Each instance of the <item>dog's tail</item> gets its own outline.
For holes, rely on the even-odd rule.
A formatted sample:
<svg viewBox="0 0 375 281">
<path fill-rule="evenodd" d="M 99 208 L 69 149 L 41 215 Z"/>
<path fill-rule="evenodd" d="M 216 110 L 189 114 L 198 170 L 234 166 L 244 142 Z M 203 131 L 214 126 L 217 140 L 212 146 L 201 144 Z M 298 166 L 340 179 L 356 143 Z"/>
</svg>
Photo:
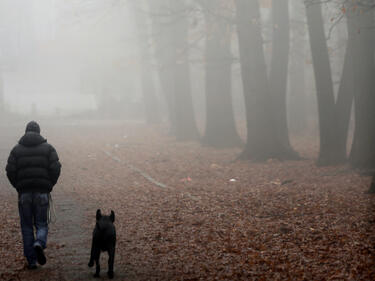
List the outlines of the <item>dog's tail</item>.
<svg viewBox="0 0 375 281">
<path fill-rule="evenodd" d="M 57 219 L 56 214 L 55 207 L 52 198 L 51 193 L 49 193 L 49 201 L 47 217 L 47 222 L 48 224 L 53 223 L 55 223 Z"/>
</svg>

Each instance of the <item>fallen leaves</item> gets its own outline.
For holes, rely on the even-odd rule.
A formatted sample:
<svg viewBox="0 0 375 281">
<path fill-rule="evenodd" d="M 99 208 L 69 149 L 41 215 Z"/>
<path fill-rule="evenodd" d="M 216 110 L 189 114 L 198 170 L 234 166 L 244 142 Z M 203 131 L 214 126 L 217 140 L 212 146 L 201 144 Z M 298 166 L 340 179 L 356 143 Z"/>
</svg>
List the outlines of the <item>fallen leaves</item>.
<svg viewBox="0 0 375 281">
<path fill-rule="evenodd" d="M 100 135 L 93 129 L 86 129 L 83 136 L 78 129 L 69 133 L 69 139 L 59 134 L 55 135 L 63 163 L 64 173 L 59 186 L 61 192 L 74 195 L 81 204 L 87 207 L 88 226 L 92 221 L 94 211 L 99 207 L 105 210 L 115 209 L 118 239 L 116 263 L 115 267 L 127 273 L 127 280 L 375 280 L 375 233 L 375 197 L 363 193 L 368 187 L 370 178 L 361 176 L 343 167 L 315 167 L 313 145 L 306 139 L 298 140 L 296 146 L 304 157 L 311 160 L 282 162 L 271 160 L 265 163 L 232 162 L 239 153 L 238 149 L 215 150 L 195 143 L 177 143 L 152 128 L 128 125 L 117 125 L 100 129 Z M 22 249 L 17 218 L 16 208 L 11 200 L 14 194 L 0 190 L 7 208 L 0 216 L 9 229 L 0 228 L 0 234 L 5 235 L 0 248 L 0 268 L 13 267 L 2 258 L 4 251 L 13 264 L 22 265 Z M 170 188 L 166 189 L 160 188 L 127 167 L 118 163 L 100 152 L 106 143 L 118 144 L 117 148 L 107 146 L 116 157 L 132 164 Z M 50 245 L 53 251 L 60 251 L 63 244 Z"/>
</svg>

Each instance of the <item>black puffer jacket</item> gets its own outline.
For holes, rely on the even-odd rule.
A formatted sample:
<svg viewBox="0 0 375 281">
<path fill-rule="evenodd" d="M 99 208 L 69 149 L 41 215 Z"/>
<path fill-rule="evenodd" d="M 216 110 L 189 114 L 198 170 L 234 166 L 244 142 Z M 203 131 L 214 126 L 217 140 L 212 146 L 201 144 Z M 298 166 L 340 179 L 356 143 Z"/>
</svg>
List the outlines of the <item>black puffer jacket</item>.
<svg viewBox="0 0 375 281">
<path fill-rule="evenodd" d="M 47 143 L 47 140 L 42 137 L 39 133 L 33 132 L 26 132 L 24 136 L 20 139 L 18 144 L 11 151 L 6 168 L 7 176 L 11 184 L 16 188 L 19 193 L 30 192 L 43 192 L 41 193 L 51 192 L 53 187 L 56 183 L 60 174 L 61 165 L 56 151 L 53 146 Z"/>
</svg>

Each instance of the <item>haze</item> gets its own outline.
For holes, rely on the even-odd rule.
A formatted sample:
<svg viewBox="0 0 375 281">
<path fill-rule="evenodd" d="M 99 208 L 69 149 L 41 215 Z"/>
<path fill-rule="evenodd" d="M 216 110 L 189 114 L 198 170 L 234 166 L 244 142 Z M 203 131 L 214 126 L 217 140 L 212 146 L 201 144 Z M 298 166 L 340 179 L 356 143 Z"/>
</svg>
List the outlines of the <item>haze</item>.
<svg viewBox="0 0 375 281">
<path fill-rule="evenodd" d="M 47 0 L 0 0 L 0 158 L 2 162 L 0 229 L 0 280 L 92 280 L 92 271 L 87 266 L 96 211 L 100 208 L 104 214 L 116 213 L 117 244 L 115 263 L 116 280 L 374 280 L 375 149 L 375 0 Z M 46 252 L 48 264 L 31 274 L 25 267 L 17 206 L 17 172 L 13 171 L 12 187 L 4 171 L 10 152 L 24 134 L 26 124 L 32 120 L 39 122 L 42 135 L 55 147 L 62 165 L 61 175 L 52 193 L 56 207 L 57 222 L 52 224 Z"/>
</svg>

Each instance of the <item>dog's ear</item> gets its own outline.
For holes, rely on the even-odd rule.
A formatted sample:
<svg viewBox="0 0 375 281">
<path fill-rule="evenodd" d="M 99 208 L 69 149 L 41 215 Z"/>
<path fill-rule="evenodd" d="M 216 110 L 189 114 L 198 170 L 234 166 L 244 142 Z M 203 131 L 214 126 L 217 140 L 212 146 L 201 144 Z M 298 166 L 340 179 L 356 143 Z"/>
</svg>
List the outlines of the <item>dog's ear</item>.
<svg viewBox="0 0 375 281">
<path fill-rule="evenodd" d="M 102 216 L 101 211 L 99 208 L 96 213 L 96 220 L 100 220 Z"/>
<path fill-rule="evenodd" d="M 115 214 L 113 210 L 111 210 L 110 219 L 113 223 L 115 220 Z"/>
</svg>

